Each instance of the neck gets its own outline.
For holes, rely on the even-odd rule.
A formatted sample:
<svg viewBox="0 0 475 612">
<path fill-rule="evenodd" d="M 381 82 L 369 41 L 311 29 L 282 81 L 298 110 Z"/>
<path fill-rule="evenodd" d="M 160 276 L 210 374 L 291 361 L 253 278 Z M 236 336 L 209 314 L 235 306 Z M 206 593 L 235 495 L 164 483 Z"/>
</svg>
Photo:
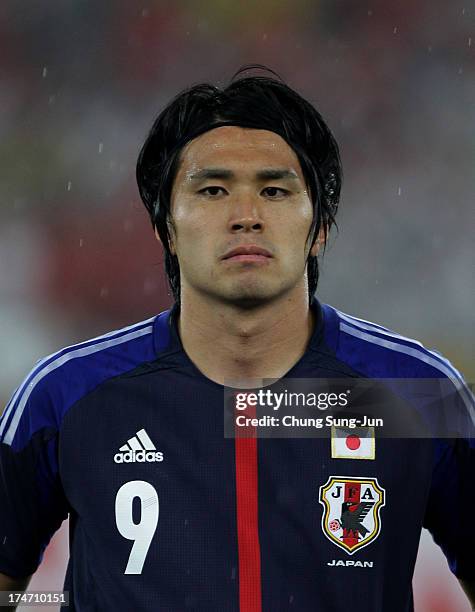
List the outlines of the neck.
<svg viewBox="0 0 475 612">
<path fill-rule="evenodd" d="M 185 352 L 201 372 L 210 379 L 220 384 L 225 384 L 231 381 L 241 381 L 265 378 L 282 378 L 304 354 L 313 330 L 314 324 L 313 315 L 308 304 L 308 295 L 305 287 L 303 291 L 296 291 L 294 295 L 288 295 L 252 309 L 243 309 L 234 305 L 212 302 L 203 296 L 185 291 L 182 295 L 178 328 Z"/>
</svg>

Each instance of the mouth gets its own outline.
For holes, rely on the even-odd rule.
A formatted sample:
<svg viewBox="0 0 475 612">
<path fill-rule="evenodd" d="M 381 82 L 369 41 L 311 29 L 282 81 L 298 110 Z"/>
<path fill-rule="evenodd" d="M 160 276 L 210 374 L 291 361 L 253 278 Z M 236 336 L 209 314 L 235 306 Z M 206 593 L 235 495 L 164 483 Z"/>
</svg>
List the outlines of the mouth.
<svg viewBox="0 0 475 612">
<path fill-rule="evenodd" d="M 262 263 L 267 262 L 273 257 L 269 251 L 255 245 L 243 245 L 227 252 L 222 258 L 223 261 L 234 262 L 251 262 Z"/>
</svg>

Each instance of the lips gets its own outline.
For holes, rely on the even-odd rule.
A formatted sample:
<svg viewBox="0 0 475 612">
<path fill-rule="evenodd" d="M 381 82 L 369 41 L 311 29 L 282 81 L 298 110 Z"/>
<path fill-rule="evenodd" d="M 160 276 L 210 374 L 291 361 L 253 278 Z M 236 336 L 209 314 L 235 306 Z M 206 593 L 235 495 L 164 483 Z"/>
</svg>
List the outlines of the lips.
<svg viewBox="0 0 475 612">
<path fill-rule="evenodd" d="M 244 261 L 247 260 L 260 260 L 272 258 L 271 253 L 265 249 L 262 248 L 255 245 L 242 245 L 227 252 L 221 259 L 225 260 L 233 258 Z"/>
</svg>

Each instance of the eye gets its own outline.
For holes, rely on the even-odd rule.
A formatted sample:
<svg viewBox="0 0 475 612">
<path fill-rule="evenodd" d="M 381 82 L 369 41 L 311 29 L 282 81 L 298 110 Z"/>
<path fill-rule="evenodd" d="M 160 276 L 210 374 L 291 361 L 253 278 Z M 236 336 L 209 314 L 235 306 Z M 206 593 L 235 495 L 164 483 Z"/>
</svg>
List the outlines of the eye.
<svg viewBox="0 0 475 612">
<path fill-rule="evenodd" d="M 289 191 L 285 189 L 277 187 L 269 186 L 264 189 L 262 193 L 266 192 L 268 197 L 272 198 L 273 199 L 287 196 L 289 193 Z"/>
<path fill-rule="evenodd" d="M 197 192 L 201 194 L 213 197 L 219 195 L 219 191 L 225 192 L 225 188 L 218 186 L 209 186 L 207 187 L 202 189 Z"/>
</svg>

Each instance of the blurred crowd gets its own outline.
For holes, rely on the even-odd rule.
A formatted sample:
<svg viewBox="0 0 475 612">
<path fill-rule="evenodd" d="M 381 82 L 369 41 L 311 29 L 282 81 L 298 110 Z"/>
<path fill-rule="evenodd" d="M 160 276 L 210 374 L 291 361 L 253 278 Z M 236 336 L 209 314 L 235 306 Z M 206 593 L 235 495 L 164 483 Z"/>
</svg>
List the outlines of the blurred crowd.
<svg viewBox="0 0 475 612">
<path fill-rule="evenodd" d="M 340 146 L 345 176 L 338 225 L 325 254 L 318 296 L 342 310 L 380 323 L 441 350 L 471 380 L 475 378 L 473 309 L 474 109 L 475 73 L 474 6 L 463 0 L 402 0 L 395 2 L 348 0 L 270 0 L 234 2 L 223 0 L 72 2 L 3 1 L 0 5 L 0 160 L 0 340 L 5 351 L 0 376 L 0 403 L 4 402 L 37 359 L 63 346 L 148 317 L 172 303 L 162 269 L 162 255 L 137 192 L 134 172 L 138 151 L 157 113 L 180 89 L 205 80 L 223 86 L 242 64 L 259 62 L 272 68 L 313 103 L 328 122 Z"/>
</svg>

